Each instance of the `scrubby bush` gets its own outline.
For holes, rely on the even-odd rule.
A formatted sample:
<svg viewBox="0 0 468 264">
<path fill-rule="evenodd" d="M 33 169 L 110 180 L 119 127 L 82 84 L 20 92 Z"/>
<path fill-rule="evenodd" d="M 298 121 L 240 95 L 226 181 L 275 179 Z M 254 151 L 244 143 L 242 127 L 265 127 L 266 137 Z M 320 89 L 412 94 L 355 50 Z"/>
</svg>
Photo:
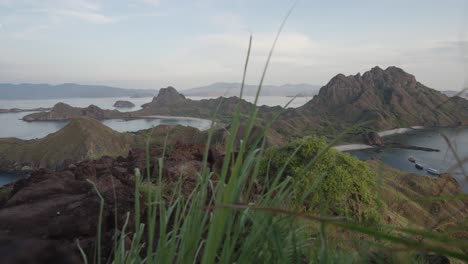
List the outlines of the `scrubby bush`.
<svg viewBox="0 0 468 264">
<path fill-rule="evenodd" d="M 322 138 L 312 136 L 293 141 L 285 147 L 268 149 L 262 163 L 261 174 L 264 180 L 272 180 L 281 169 L 286 165 L 282 178 L 289 176 L 293 178 L 294 186 L 293 202 L 296 207 L 307 212 L 318 212 L 321 206 L 326 209 L 328 214 L 350 217 L 358 221 L 370 223 L 380 222 L 378 207 L 382 204 L 375 192 L 375 176 L 369 169 L 365 163 L 347 154 L 341 153 L 333 149 L 327 149 L 327 142 Z"/>
</svg>

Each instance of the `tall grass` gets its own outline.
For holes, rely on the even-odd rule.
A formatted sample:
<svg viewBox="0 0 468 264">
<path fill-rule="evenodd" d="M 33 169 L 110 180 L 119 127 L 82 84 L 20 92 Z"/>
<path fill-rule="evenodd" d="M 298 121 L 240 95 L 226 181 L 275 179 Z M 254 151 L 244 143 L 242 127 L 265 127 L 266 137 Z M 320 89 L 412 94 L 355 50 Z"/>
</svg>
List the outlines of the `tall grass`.
<svg viewBox="0 0 468 264">
<path fill-rule="evenodd" d="M 267 123 L 259 136 L 253 139 L 251 133 L 257 119 L 258 108 L 254 107 L 246 120 L 242 120 L 239 100 L 225 145 L 225 155 L 222 167 L 217 175 L 208 168 L 208 155 L 216 119 L 216 112 L 209 132 L 201 171 L 196 173 L 197 179 L 195 186 L 190 193 L 184 193 L 181 177 L 168 198 L 165 194 L 163 173 L 165 150 L 160 158 L 150 156 L 150 140 L 146 141 L 147 164 L 146 179 L 143 178 L 139 170 L 135 170 L 135 215 L 127 213 L 125 222 L 116 233 L 113 256 L 100 256 L 100 227 L 97 235 L 95 263 L 100 263 L 103 257 L 114 263 L 317 263 L 346 263 L 388 260 L 392 255 L 378 255 L 382 252 L 404 252 L 404 261 L 415 261 L 412 255 L 421 252 L 432 252 L 468 261 L 467 253 L 459 250 L 461 242 L 433 232 L 390 226 L 367 226 L 345 219 L 326 215 L 323 207 L 317 216 L 291 210 L 291 195 L 296 191 L 291 178 L 283 173 L 291 159 L 285 160 L 282 168 L 274 175 L 260 175 L 259 167 L 264 155 L 267 131 L 280 113 Z M 291 9 L 281 25 L 268 57 L 256 95 L 255 102 L 257 102 L 272 54 L 278 38 Z M 250 37 L 242 81 L 240 96 L 241 99 L 248 67 L 252 41 Z M 343 240 L 354 236 L 356 244 L 364 250 L 350 249 L 335 232 L 341 232 Z M 334 141 L 322 152 L 317 154 L 305 167 L 311 168 L 332 145 Z M 266 178 L 260 191 L 254 191 L 260 177 Z M 243 135 L 238 135 L 238 130 L 243 121 L 247 128 Z M 151 161 L 156 158 L 158 172 L 151 171 Z M 129 223 L 133 216 L 134 230 L 129 234 Z M 300 204 L 308 197 L 304 194 L 301 201 L 294 201 Z M 315 181 L 319 181 L 324 177 L 317 175 Z M 292 154 L 293 157 L 301 147 L 300 145 Z M 88 257 L 81 251 L 85 262 Z M 143 209 L 147 218 L 142 219 Z M 101 216 L 104 201 L 101 200 Z M 240 144 L 235 139 L 242 137 Z"/>
</svg>

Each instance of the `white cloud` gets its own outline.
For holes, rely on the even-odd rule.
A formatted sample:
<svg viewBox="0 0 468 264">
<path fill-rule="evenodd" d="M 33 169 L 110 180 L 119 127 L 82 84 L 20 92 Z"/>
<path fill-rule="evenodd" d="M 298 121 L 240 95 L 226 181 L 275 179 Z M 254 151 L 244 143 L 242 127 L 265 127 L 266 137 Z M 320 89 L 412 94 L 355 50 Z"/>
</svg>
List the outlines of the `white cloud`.
<svg viewBox="0 0 468 264">
<path fill-rule="evenodd" d="M 98 3 L 81 0 L 67 0 L 64 2 L 68 4 L 67 5 L 74 8 L 85 9 L 94 11 L 98 11 L 100 9 L 100 5 Z"/>
<path fill-rule="evenodd" d="M 159 0 L 139 0 L 143 3 L 153 6 L 159 6 L 161 1 Z"/>
<path fill-rule="evenodd" d="M 113 23 L 119 21 L 120 19 L 116 17 L 108 16 L 98 13 L 94 12 L 80 11 L 76 11 L 70 10 L 72 11 L 64 10 L 56 10 L 58 11 L 53 11 L 53 13 L 58 14 L 65 16 L 76 18 L 80 20 L 85 21 L 91 23 L 100 24 L 104 24 Z"/>
</svg>

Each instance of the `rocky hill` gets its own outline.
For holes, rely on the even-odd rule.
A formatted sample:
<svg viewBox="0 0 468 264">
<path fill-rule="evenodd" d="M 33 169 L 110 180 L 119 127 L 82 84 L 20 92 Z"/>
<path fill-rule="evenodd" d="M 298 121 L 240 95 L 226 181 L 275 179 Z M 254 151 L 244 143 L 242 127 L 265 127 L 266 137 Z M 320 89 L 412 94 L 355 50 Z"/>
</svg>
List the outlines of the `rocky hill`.
<svg viewBox="0 0 468 264">
<path fill-rule="evenodd" d="M 219 118 L 231 118 L 235 112 L 236 107 L 239 101 L 240 103 L 241 113 L 248 113 L 254 108 L 253 104 L 237 97 L 231 97 L 227 98 L 221 97 L 215 99 L 193 100 L 185 98 L 185 96 L 181 94 L 173 87 L 159 89 L 159 94 L 150 103 L 143 105 L 143 109 L 133 113 L 134 116 L 157 115 L 186 116 L 194 117 L 211 118 L 216 111 Z M 281 111 L 281 107 L 274 107 L 262 106 L 258 109 L 261 113 L 266 114 Z"/>
<path fill-rule="evenodd" d="M 323 131 L 341 130 L 352 125 L 366 122 L 366 127 L 373 130 L 381 130 L 419 125 L 428 127 L 435 126 L 452 126 L 468 124 L 468 101 L 459 97 L 450 98 L 438 91 L 430 88 L 418 82 L 413 75 L 409 74 L 397 67 L 390 67 L 384 70 L 379 67 L 375 67 L 369 71 L 361 74 L 347 76 L 339 74 L 330 80 L 313 99 L 303 106 L 285 113 L 281 119 L 279 127 L 285 127 L 292 131 L 309 131 L 313 129 Z"/>
<path fill-rule="evenodd" d="M 83 108 L 74 107 L 64 103 L 57 103 L 50 111 L 46 112 L 33 113 L 25 116 L 23 118 L 24 121 L 64 121 L 79 117 L 88 117 L 100 120 L 104 119 L 117 118 L 125 118 L 130 116 L 129 114 L 120 112 L 116 110 L 105 110 L 93 105 Z"/>
<path fill-rule="evenodd" d="M 4 170 L 16 170 L 25 166 L 30 167 L 62 168 L 79 161 L 99 158 L 105 155 L 112 156 L 125 155 L 135 141 L 134 137 L 128 134 L 116 132 L 94 119 L 81 117 L 74 119 L 62 129 L 41 139 L 26 141 L 12 138 L 0 139 L 0 168 Z"/>
<path fill-rule="evenodd" d="M 327 85 L 322 88 L 317 96 L 302 108 L 323 113 L 331 118 L 351 123 L 357 122 L 372 121 L 377 129 L 416 125 L 429 126 L 450 126 L 468 122 L 468 101 L 449 98 L 440 92 L 425 86 L 417 81 L 414 76 L 405 72 L 401 69 L 396 67 L 390 67 L 385 70 L 375 67 L 362 75 L 346 76 L 340 74 L 333 78 Z"/>
</svg>

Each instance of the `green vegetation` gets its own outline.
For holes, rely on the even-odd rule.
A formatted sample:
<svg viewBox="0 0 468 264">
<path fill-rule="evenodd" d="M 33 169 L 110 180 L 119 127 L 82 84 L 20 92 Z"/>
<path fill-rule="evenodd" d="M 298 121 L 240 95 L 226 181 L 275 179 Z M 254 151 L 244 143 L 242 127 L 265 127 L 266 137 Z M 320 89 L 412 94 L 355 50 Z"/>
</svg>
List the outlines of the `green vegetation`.
<svg viewBox="0 0 468 264">
<path fill-rule="evenodd" d="M 304 201 L 304 204 L 298 204 L 299 208 L 304 206 L 307 212 L 317 212 L 320 207 L 328 208 L 328 214 L 350 217 L 361 222 L 376 223 L 380 221 L 378 209 L 383 204 L 376 196 L 375 189 L 376 175 L 370 171 L 366 164 L 350 156 L 331 149 L 327 150 L 328 146 L 325 139 L 316 137 L 308 137 L 296 140 L 282 148 L 272 148 L 267 151 L 261 167 L 262 174 L 266 175 L 268 170 L 270 175 L 275 175 L 283 169 L 281 177 L 292 176 L 295 194 L 295 200 Z M 314 160 L 314 164 L 307 164 Z"/>
<path fill-rule="evenodd" d="M 97 159 L 104 155 L 113 156 L 126 155 L 131 145 L 135 143 L 135 137 L 125 133 L 119 133 L 113 130 L 96 120 L 91 118 L 82 117 L 71 120 L 64 128 L 41 139 L 29 140 L 21 140 L 14 138 L 0 139 L 0 159 L 14 161 L 19 164 L 26 163 L 33 167 L 62 168 L 67 166 L 71 163 L 88 159 Z"/>
</svg>

